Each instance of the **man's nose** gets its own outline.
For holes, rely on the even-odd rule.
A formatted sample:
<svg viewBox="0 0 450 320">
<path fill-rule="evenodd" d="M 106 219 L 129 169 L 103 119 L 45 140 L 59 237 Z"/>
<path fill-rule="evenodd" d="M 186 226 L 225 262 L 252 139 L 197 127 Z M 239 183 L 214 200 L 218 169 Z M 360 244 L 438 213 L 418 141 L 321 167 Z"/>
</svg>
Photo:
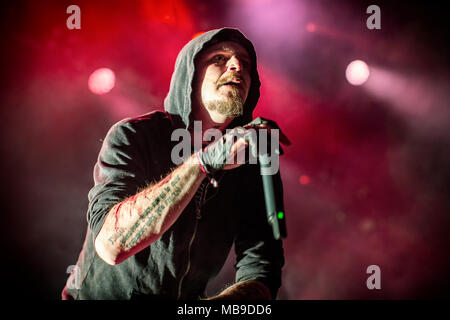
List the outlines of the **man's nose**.
<svg viewBox="0 0 450 320">
<path fill-rule="evenodd" d="M 236 56 L 232 56 L 228 61 L 227 65 L 227 69 L 230 70 L 235 71 L 233 72 L 238 72 L 242 71 L 242 66 L 240 61 Z"/>
</svg>

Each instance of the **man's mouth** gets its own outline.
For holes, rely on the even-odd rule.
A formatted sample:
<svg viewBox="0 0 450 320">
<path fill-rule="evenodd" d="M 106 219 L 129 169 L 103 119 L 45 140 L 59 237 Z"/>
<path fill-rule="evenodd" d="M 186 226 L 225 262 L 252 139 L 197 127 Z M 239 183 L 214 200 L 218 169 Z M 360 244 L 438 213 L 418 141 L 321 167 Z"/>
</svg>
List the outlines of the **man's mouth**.
<svg viewBox="0 0 450 320">
<path fill-rule="evenodd" d="M 240 88 L 241 88 L 241 82 L 242 84 L 241 80 L 236 79 L 236 80 L 229 81 L 222 84 L 223 85 L 227 85 L 234 86 Z"/>
</svg>

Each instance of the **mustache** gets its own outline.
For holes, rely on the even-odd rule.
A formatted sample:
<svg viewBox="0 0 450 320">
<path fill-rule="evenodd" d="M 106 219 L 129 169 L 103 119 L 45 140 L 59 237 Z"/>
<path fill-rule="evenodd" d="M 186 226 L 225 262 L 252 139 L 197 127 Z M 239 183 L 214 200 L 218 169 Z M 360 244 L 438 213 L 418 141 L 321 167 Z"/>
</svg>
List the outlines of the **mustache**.
<svg viewBox="0 0 450 320">
<path fill-rule="evenodd" d="M 239 86 L 243 86 L 241 85 L 245 84 L 245 81 L 240 75 L 236 74 L 232 74 L 219 79 L 219 81 L 217 83 L 217 88 L 230 82 L 234 82 L 238 81 L 240 83 L 235 83 Z"/>
</svg>

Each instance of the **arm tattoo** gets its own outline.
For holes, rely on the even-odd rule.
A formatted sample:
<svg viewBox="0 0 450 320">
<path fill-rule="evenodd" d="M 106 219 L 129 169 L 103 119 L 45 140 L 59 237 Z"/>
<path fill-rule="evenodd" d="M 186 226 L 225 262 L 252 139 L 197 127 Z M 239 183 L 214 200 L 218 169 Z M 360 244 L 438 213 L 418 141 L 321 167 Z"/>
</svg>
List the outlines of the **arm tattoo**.
<svg viewBox="0 0 450 320">
<path fill-rule="evenodd" d="M 149 227 L 156 219 L 161 217 L 163 210 L 165 209 L 174 203 L 181 192 L 181 188 L 178 185 L 181 179 L 179 176 L 176 176 L 153 201 L 150 206 L 145 209 L 138 219 L 121 239 L 120 244 L 125 246 L 128 249 L 132 248 L 142 237 Z M 124 234 L 123 227 L 122 230 L 109 239 L 112 243 Z"/>
</svg>

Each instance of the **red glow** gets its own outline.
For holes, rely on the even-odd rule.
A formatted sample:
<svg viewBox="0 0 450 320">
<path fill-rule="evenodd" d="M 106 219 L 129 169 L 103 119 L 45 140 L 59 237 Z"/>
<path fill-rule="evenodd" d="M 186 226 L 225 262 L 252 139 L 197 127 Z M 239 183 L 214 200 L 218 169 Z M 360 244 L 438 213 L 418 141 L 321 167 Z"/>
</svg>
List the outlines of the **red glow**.
<svg viewBox="0 0 450 320">
<path fill-rule="evenodd" d="M 306 175 L 301 175 L 299 180 L 300 182 L 300 184 L 305 185 L 309 184 L 310 180 L 310 178 Z"/>
<path fill-rule="evenodd" d="M 93 72 L 90 76 L 88 82 L 88 86 L 91 91 L 96 94 L 102 95 L 107 93 L 114 87 L 115 83 L 115 74 L 111 69 L 107 68 L 100 68 Z"/>
<path fill-rule="evenodd" d="M 309 23 L 306 25 L 306 29 L 308 32 L 312 32 L 311 33 L 316 31 L 317 28 L 315 24 L 313 23 Z"/>
<path fill-rule="evenodd" d="M 190 8 L 186 4 L 184 0 L 167 0 L 163 1 L 155 0 L 140 0 L 141 6 L 141 13 L 147 18 L 150 23 L 156 21 L 163 24 L 175 26 L 184 31 L 189 33 L 194 31 L 194 24 L 190 12 Z"/>
<path fill-rule="evenodd" d="M 206 32 L 197 32 L 197 33 L 193 35 L 192 39 L 193 39 L 199 36 L 204 33 Z"/>
</svg>

